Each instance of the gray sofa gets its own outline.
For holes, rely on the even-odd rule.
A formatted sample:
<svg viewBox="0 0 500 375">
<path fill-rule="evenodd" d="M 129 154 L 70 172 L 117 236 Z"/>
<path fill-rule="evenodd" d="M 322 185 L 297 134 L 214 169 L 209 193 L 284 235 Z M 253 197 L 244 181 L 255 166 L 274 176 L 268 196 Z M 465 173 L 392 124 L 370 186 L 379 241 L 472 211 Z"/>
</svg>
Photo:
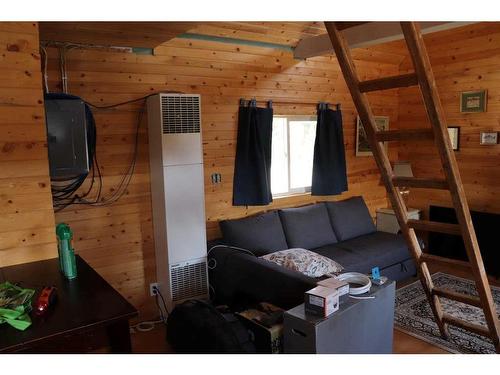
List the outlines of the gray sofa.
<svg viewBox="0 0 500 375">
<path fill-rule="evenodd" d="M 222 221 L 220 225 L 223 236 L 221 243 L 249 250 L 252 254 L 232 249 L 217 248 L 209 252 L 209 271 L 210 283 L 217 302 L 232 305 L 259 302 L 269 302 L 284 308 L 290 308 L 302 302 L 304 292 L 317 284 L 317 280 L 276 265 L 258 257 L 265 254 L 290 248 L 305 248 L 334 260 L 342 265 L 346 271 L 369 273 L 373 267 L 378 266 L 382 274 L 396 281 L 402 280 L 415 274 L 415 266 L 402 236 L 377 231 L 362 196 L 345 200 L 336 202 L 325 202 L 307 206 L 273 211 L 246 218 Z"/>
</svg>

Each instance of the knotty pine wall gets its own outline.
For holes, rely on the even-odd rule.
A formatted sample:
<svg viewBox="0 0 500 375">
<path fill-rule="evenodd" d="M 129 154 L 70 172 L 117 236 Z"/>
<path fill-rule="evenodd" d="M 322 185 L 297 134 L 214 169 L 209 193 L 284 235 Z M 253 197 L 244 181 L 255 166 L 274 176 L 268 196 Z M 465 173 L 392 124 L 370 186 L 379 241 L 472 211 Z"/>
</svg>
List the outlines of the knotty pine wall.
<svg viewBox="0 0 500 375">
<path fill-rule="evenodd" d="M 70 92 L 96 104 L 106 105 L 140 97 L 150 93 L 170 90 L 201 94 L 207 225 L 208 237 L 212 239 L 219 236 L 218 220 L 239 217 L 274 208 L 307 204 L 317 200 L 309 195 L 278 199 L 270 206 L 245 208 L 232 206 L 232 184 L 236 141 L 238 105 L 240 97 L 291 102 L 286 105 L 275 105 L 275 114 L 315 114 L 315 106 L 299 104 L 304 101 L 342 102 L 350 191 L 337 199 L 355 195 L 364 195 L 373 215 L 376 208 L 387 206 L 386 192 L 379 183 L 379 175 L 373 157 L 355 157 L 355 111 L 336 61 L 331 55 L 302 61 L 294 60 L 290 51 L 198 40 L 175 39 L 155 49 L 155 56 L 91 50 L 72 50 L 67 54 Z M 146 123 L 141 123 L 137 168 L 126 196 L 110 207 L 71 207 L 56 214 L 56 221 L 69 223 L 75 232 L 75 247 L 78 253 L 142 312 L 144 316 L 155 313 L 155 308 L 149 295 L 148 285 L 155 280 L 155 265 L 150 195 Z M 105 194 L 109 194 L 116 186 L 131 157 L 135 126 L 140 106 L 130 105 L 119 109 L 95 111 L 98 133 L 97 152 L 104 176 Z M 363 79 L 396 74 L 402 57 L 380 50 L 360 50 L 355 53 Z M 380 94 L 371 95 L 376 114 L 389 116 L 392 123 L 396 123 L 398 111 L 397 89 Z M 57 50 L 49 49 L 49 83 L 52 91 L 60 91 Z M 210 175 L 215 172 L 222 173 L 222 184 L 211 185 Z"/>
<path fill-rule="evenodd" d="M 9 265 L 56 257 L 57 251 L 54 229 L 54 217 L 50 187 L 46 139 L 45 121 L 39 51 L 38 28 L 37 23 L 16 23 L 0 22 L 0 267 Z"/>
<path fill-rule="evenodd" d="M 372 157 L 354 157 L 355 112 L 337 64 L 330 55 L 296 62 L 289 52 L 259 47 L 181 39 L 176 39 L 156 49 L 156 56 L 148 56 L 91 50 L 73 50 L 68 53 L 69 85 L 71 92 L 97 104 L 110 104 L 165 90 L 174 90 L 202 94 L 203 135 L 205 162 L 207 228 L 210 239 L 219 236 L 217 221 L 224 218 L 245 216 L 264 209 L 305 204 L 314 200 L 308 195 L 279 199 L 270 207 L 245 209 L 231 206 L 232 178 L 236 134 L 238 101 L 240 97 L 289 101 L 289 105 L 275 105 L 275 114 L 315 114 L 314 106 L 300 105 L 301 101 L 319 100 L 342 103 L 350 191 L 339 198 L 357 194 L 364 195 L 373 215 L 375 208 L 387 205 L 385 192 L 379 184 L 379 176 Z M 30 23 L 0 23 L 0 248 L 0 266 L 56 256 L 54 218 L 50 198 L 37 25 Z M 461 126 L 461 148 L 457 155 L 471 208 L 499 213 L 500 203 L 497 194 L 500 177 L 498 167 L 500 146 L 479 146 L 480 130 L 500 130 L 498 101 L 499 97 L 500 26 L 496 23 L 474 25 L 425 37 L 449 124 Z M 143 318 L 156 312 L 147 290 L 148 284 L 156 279 L 152 232 L 146 123 L 141 123 L 138 165 L 126 196 L 110 207 L 72 207 L 56 214 L 56 222 L 67 221 L 75 231 L 75 246 L 78 252 L 141 311 Z M 131 157 L 134 131 L 139 107 L 134 105 L 118 109 L 95 111 L 99 135 L 97 152 L 103 168 L 105 193 L 109 194 L 116 186 Z M 408 88 L 369 95 L 377 114 L 390 116 L 390 128 L 425 126 L 426 120 L 417 89 Z M 366 79 L 408 71 L 409 65 L 403 45 L 392 45 L 354 51 L 362 77 Z M 416 175 L 435 175 L 440 171 L 428 142 L 415 146 L 404 143 L 391 148 L 392 156 L 411 160 Z M 459 109 L 459 92 L 479 88 L 489 89 L 488 112 L 479 114 L 460 114 Z M 441 193 L 413 190 L 410 197 L 412 206 L 427 208 L 427 197 L 435 204 L 447 204 L 448 198 Z M 49 79 L 51 90 L 60 91 L 60 78 L 57 66 L 57 50 L 50 49 Z M 213 186 L 209 180 L 214 171 L 222 174 L 223 184 Z"/>
<path fill-rule="evenodd" d="M 475 24 L 457 29 L 423 36 L 428 49 L 442 103 L 449 126 L 460 126 L 460 150 L 455 152 L 470 207 L 475 210 L 500 213 L 500 145 L 488 146 L 480 146 L 480 131 L 500 131 L 500 22 Z M 398 154 L 401 160 L 411 160 L 415 176 L 442 176 L 438 155 L 431 141 L 413 143 L 401 143 Z M 399 125 L 404 128 L 415 128 L 429 126 L 418 88 L 407 88 L 399 90 Z M 429 204 L 451 206 L 450 193 L 434 190 L 412 189 L 410 196 L 410 205 L 422 209 L 427 212 Z M 488 89 L 487 113 L 460 113 L 460 92 L 481 89 Z M 412 70 L 411 62 L 406 58 L 401 65 L 401 74 Z"/>
</svg>

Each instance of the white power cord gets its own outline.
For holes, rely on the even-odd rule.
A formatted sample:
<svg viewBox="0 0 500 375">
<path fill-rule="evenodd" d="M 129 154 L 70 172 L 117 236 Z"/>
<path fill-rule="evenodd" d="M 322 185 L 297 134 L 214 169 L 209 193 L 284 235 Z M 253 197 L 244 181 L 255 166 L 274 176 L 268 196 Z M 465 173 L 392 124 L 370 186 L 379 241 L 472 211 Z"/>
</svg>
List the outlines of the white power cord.
<svg viewBox="0 0 500 375">
<path fill-rule="evenodd" d="M 150 331 L 154 329 L 156 324 L 163 323 L 164 323 L 164 321 L 160 319 L 161 320 L 150 321 L 146 321 L 140 322 L 130 327 L 130 333 L 135 333 L 135 331 L 142 332 L 146 332 Z"/>
<path fill-rule="evenodd" d="M 48 56 L 46 48 L 44 46 L 40 46 L 40 48 L 44 56 L 43 55 L 44 60 L 43 73 L 43 77 L 44 87 L 45 93 L 49 93 L 48 80 L 48 72 L 47 74 L 48 66 Z"/>
<path fill-rule="evenodd" d="M 347 282 L 349 285 L 349 294 L 354 296 L 366 293 L 371 289 L 372 283 L 369 277 L 361 273 L 355 272 L 346 272 L 348 273 L 343 273 L 336 276 L 336 279 Z M 352 284 L 362 285 L 358 287 L 353 287 Z"/>
<path fill-rule="evenodd" d="M 242 252 L 244 252 L 255 257 L 255 254 L 251 251 L 250 250 L 239 247 L 227 245 L 220 244 L 222 245 L 215 245 L 210 248 L 207 253 L 207 257 L 214 249 L 219 248 L 225 248 L 235 250 Z"/>
<path fill-rule="evenodd" d="M 350 295 L 349 293 L 349 297 L 353 299 L 364 300 L 370 299 L 374 299 L 377 297 L 373 296 L 360 296 Z"/>
</svg>

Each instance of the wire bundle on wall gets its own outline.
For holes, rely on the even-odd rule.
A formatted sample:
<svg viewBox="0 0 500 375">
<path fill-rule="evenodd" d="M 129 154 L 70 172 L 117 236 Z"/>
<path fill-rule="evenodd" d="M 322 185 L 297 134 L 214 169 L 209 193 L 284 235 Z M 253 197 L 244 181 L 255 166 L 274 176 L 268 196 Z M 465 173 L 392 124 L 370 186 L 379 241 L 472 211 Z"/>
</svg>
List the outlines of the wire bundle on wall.
<svg viewBox="0 0 500 375">
<path fill-rule="evenodd" d="M 51 181 L 51 186 L 54 205 L 58 211 L 75 202 L 77 199 L 87 197 L 92 191 L 95 182 L 96 174 L 100 179 L 98 192 L 96 198 L 99 199 L 102 187 L 102 180 L 95 150 L 96 148 L 96 138 L 97 138 L 95 122 L 90 108 L 86 104 L 85 109 L 85 113 L 87 125 L 87 141 L 88 155 L 90 162 L 90 166 L 89 170 L 92 170 L 92 180 L 88 189 L 79 196 L 75 192 L 80 189 L 89 173 L 86 173 L 63 180 L 60 179 Z M 45 94 L 45 100 L 55 99 L 74 100 L 80 100 L 80 98 L 72 95 L 57 93 Z"/>
<path fill-rule="evenodd" d="M 58 99 L 78 99 L 84 102 L 87 121 L 88 154 L 90 163 L 89 168 L 90 173 L 86 173 L 66 180 L 51 181 L 53 203 L 57 212 L 70 205 L 77 204 L 96 206 L 102 206 L 109 205 L 119 200 L 126 192 L 135 170 L 138 152 L 140 126 L 144 116 L 146 99 L 156 94 L 150 94 L 134 99 L 110 105 L 99 106 L 75 96 L 68 94 L 68 77 L 66 65 L 67 52 L 79 48 L 104 48 L 99 46 L 89 46 L 65 43 L 44 43 L 41 47 L 44 62 L 43 73 L 44 86 L 47 97 Z M 127 105 L 142 102 L 136 124 L 132 160 L 122 175 L 117 187 L 113 189 L 111 194 L 103 197 L 103 178 L 96 151 L 97 137 L 97 132 L 92 110 L 108 110 Z M 46 48 L 52 45 L 59 48 L 59 64 L 62 88 L 63 93 L 49 93 L 47 69 L 48 61 L 48 54 Z M 90 174 L 91 181 L 88 188 L 79 194 L 77 192 Z M 125 49 L 117 47 L 120 51 Z M 109 47 L 105 49 L 115 49 Z"/>
<path fill-rule="evenodd" d="M 72 204 L 81 204 L 95 206 L 103 206 L 111 204 L 117 201 L 125 194 L 134 173 L 137 159 L 139 132 L 144 112 L 144 103 L 139 112 L 135 132 L 134 146 L 132 158 L 130 164 L 124 172 L 118 185 L 109 196 L 103 197 L 102 193 L 103 189 L 103 179 L 97 156 L 96 150 L 97 132 L 94 118 L 90 107 L 101 109 L 109 109 L 136 102 L 145 101 L 151 94 L 140 98 L 125 102 L 107 106 L 97 106 L 84 100 L 87 122 L 88 153 L 90 162 L 91 180 L 89 187 L 81 194 L 76 194 L 90 173 L 82 174 L 68 180 L 62 180 L 52 181 L 51 185 L 54 205 L 57 211 L 59 211 Z M 68 94 L 47 94 L 48 97 L 62 99 L 81 99 Z M 93 198 L 89 197 L 94 189 L 97 185 L 97 191 Z"/>
</svg>

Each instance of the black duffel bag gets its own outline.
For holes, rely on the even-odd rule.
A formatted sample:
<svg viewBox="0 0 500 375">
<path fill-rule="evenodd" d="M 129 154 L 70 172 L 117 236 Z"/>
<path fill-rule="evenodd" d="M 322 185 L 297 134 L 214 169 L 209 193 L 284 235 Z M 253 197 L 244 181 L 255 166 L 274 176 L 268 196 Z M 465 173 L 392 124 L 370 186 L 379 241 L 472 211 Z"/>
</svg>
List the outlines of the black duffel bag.
<svg viewBox="0 0 500 375">
<path fill-rule="evenodd" d="M 229 311 L 227 307 L 215 307 L 208 302 L 199 300 L 188 300 L 181 304 L 176 306 L 168 318 L 167 323 L 167 340 L 176 353 L 256 353 L 255 345 L 250 341 L 250 334 L 234 314 Z"/>
</svg>

